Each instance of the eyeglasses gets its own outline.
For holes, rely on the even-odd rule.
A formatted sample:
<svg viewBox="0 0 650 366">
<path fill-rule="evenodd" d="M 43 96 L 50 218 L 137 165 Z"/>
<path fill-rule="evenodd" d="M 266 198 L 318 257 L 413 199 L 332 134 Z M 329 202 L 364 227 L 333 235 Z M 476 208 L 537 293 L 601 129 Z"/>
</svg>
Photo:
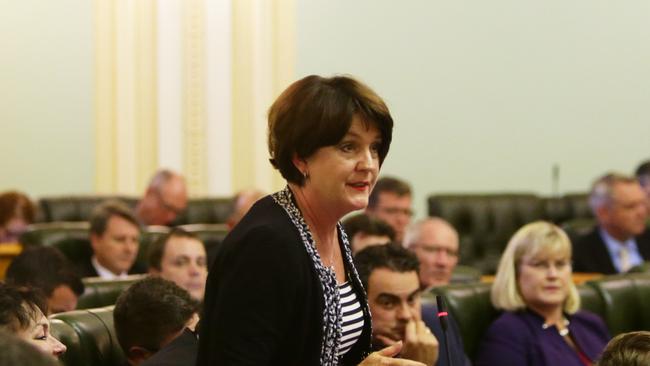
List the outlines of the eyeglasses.
<svg viewBox="0 0 650 366">
<path fill-rule="evenodd" d="M 396 215 L 401 214 L 410 217 L 414 216 L 413 215 L 413 211 L 409 208 L 388 207 L 378 207 L 377 209 L 389 215 Z"/>
<path fill-rule="evenodd" d="M 416 243 L 409 246 L 412 248 L 418 248 L 427 253 L 437 254 L 444 253 L 448 256 L 453 257 L 458 257 L 458 251 L 447 248 L 429 244 L 423 243 Z"/>
<path fill-rule="evenodd" d="M 155 192 L 156 196 L 162 207 L 166 210 L 174 213 L 178 215 L 182 213 L 184 210 L 184 208 L 179 208 L 174 206 L 174 205 L 167 203 L 161 193 L 156 189 L 152 190 Z"/>
</svg>

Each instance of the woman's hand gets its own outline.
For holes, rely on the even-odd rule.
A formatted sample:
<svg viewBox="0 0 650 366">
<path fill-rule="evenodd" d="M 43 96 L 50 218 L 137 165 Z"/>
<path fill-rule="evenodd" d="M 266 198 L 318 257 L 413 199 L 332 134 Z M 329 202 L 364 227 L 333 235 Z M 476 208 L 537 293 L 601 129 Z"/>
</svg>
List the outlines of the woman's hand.
<svg viewBox="0 0 650 366">
<path fill-rule="evenodd" d="M 385 366 L 428 366 L 422 363 L 406 359 L 402 359 L 392 358 L 396 355 L 401 351 L 402 347 L 402 342 L 400 341 L 379 351 L 371 353 L 367 358 L 363 360 L 359 366 L 372 366 L 376 365 Z"/>
</svg>

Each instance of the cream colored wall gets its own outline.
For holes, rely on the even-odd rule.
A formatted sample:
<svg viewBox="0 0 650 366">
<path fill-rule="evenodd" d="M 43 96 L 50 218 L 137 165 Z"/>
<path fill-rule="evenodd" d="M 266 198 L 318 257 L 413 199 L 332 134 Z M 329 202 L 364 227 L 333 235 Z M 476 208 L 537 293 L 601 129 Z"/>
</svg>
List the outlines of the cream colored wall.
<svg viewBox="0 0 650 366">
<path fill-rule="evenodd" d="M 402 2 L 387 0 L 297 2 L 297 77 L 309 74 L 349 73 L 363 79 L 387 100 L 395 119 L 394 141 L 382 172 L 403 177 L 413 182 L 418 216 L 425 215 L 425 196 L 434 192 L 529 191 L 544 194 L 551 194 L 551 171 L 554 163 L 560 166 L 559 192 L 586 190 L 594 177 L 609 169 L 631 173 L 640 161 L 649 158 L 650 114 L 650 21 L 650 3 L 643 0 L 621 2 L 582 0 L 532 2 L 511 0 L 477 1 L 437 1 L 425 0 Z"/>
<path fill-rule="evenodd" d="M 66 0 L 54 1 L 30 0 L 12 1 L 8 0 L 0 2 L 0 138 L 0 191 L 18 188 L 34 196 L 69 193 L 88 193 L 93 191 L 94 160 L 92 112 L 92 41 L 93 37 L 92 4 L 89 0 Z"/>
<path fill-rule="evenodd" d="M 511 0 L 484 2 L 411 1 L 398 6 L 393 0 L 379 0 L 296 2 L 295 29 L 292 0 L 279 1 L 270 9 L 262 1 L 234 2 L 234 37 L 253 37 L 233 45 L 234 80 L 233 97 L 233 190 L 245 186 L 251 181 L 269 181 L 268 171 L 250 171 L 244 164 L 266 165 L 265 147 L 255 147 L 240 155 L 240 145 L 260 140 L 259 120 L 268 106 L 261 104 L 292 78 L 310 74 L 349 73 L 360 77 L 386 98 L 396 119 L 395 139 L 383 173 L 399 175 L 414 182 L 418 214 L 424 214 L 424 197 L 431 192 L 518 190 L 551 194 L 551 166 L 557 163 L 561 168 L 560 191 L 584 191 L 593 177 L 609 168 L 630 172 L 641 159 L 648 158 L 647 137 L 650 131 L 650 67 L 650 24 L 646 20 L 650 3 L 641 0 L 627 1 L 622 5 L 604 1 L 576 0 L 531 3 Z M 0 156 L 0 190 L 18 187 L 33 195 L 95 192 L 96 175 L 93 115 L 94 10 L 92 1 L 64 0 L 54 2 L 27 0 L 2 2 L 0 16 L 1 43 L 0 72 L 0 135 L 3 139 L 3 152 Z M 272 14 L 272 26 L 259 21 L 252 35 L 237 30 L 250 4 L 260 6 L 258 14 Z M 250 69 L 258 73 L 256 86 L 241 83 Z M 247 66 L 238 56 L 257 57 L 258 63 Z M 275 76 L 261 78 L 263 70 L 274 70 Z M 271 50 L 256 42 L 273 40 Z M 277 175 L 271 175 L 272 184 L 278 186 Z M 259 64 L 261 51 L 268 63 Z M 252 105 L 254 116 L 243 113 Z M 247 105 L 244 98 L 258 98 Z"/>
</svg>

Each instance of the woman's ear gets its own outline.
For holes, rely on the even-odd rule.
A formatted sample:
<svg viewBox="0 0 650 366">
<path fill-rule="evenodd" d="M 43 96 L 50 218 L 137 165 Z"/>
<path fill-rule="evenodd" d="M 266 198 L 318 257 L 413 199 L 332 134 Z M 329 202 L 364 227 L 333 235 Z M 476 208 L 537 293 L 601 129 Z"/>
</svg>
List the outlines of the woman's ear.
<svg viewBox="0 0 650 366">
<path fill-rule="evenodd" d="M 292 162 L 294 165 L 299 171 L 303 176 L 307 173 L 307 163 L 305 159 L 298 157 L 297 153 L 294 153 L 292 157 Z"/>
</svg>

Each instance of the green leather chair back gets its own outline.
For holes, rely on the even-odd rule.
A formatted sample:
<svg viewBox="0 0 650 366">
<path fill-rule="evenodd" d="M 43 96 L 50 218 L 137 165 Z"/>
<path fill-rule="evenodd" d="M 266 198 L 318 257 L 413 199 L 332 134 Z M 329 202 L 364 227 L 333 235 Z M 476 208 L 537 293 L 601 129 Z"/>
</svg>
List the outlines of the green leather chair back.
<svg viewBox="0 0 650 366">
<path fill-rule="evenodd" d="M 576 286 L 580 297 L 581 303 L 581 309 L 589 311 L 599 315 L 604 319 L 605 313 L 605 305 L 603 300 L 601 296 L 595 287 L 585 284 Z"/>
<path fill-rule="evenodd" d="M 490 299 L 490 284 L 482 283 L 473 284 L 455 285 L 435 288 L 432 292 L 442 295 L 445 299 L 449 310 L 458 324 L 462 337 L 466 353 L 470 359 L 474 358 L 478 349 L 479 344 L 484 333 L 492 322 L 496 319 L 499 313 L 492 305 Z"/>
<path fill-rule="evenodd" d="M 144 278 L 148 275 L 145 274 L 139 274 L 135 275 L 130 275 L 127 279 L 119 280 L 107 280 L 97 277 L 84 278 L 83 282 L 85 286 L 85 292 L 78 298 L 77 309 L 86 309 L 103 307 L 115 304 L 117 299 L 122 292 L 135 282 Z"/>
<path fill-rule="evenodd" d="M 67 351 L 60 359 L 64 366 L 111 366 L 122 365 L 126 363 L 126 359 L 117 339 L 113 323 L 113 307 L 108 307 L 84 310 L 79 310 L 52 315 L 52 334 L 67 346 Z"/>
<path fill-rule="evenodd" d="M 604 277 L 593 281 L 589 281 L 588 285 L 593 286 L 603 300 L 604 306 L 604 310 L 602 314 L 603 319 L 606 323 L 612 335 L 643 329 L 639 315 L 645 310 L 641 308 L 641 300 L 640 296 L 637 292 L 634 280 L 630 276 L 618 275 Z"/>
</svg>

